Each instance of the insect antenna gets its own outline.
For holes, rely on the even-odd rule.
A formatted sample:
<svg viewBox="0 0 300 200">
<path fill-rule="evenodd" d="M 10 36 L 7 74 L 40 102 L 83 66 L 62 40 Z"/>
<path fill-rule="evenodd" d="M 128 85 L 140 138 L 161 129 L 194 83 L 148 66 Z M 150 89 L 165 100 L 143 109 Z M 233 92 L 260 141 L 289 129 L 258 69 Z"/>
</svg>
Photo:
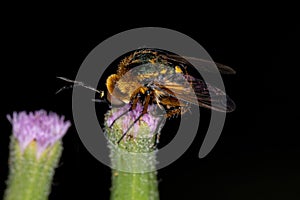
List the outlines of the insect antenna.
<svg viewBox="0 0 300 200">
<path fill-rule="evenodd" d="M 76 86 L 78 85 L 67 85 L 69 86 L 64 86 L 58 90 L 57 90 L 55 94 L 57 94 L 64 90 L 71 89 L 75 87 Z"/>
<path fill-rule="evenodd" d="M 98 103 L 104 103 L 109 105 L 109 102 L 105 99 L 92 99 L 93 102 Z M 111 109 L 111 106 L 110 107 Z"/>
<path fill-rule="evenodd" d="M 76 87 L 76 86 L 80 86 L 88 89 L 100 94 L 100 96 L 102 99 L 104 95 L 104 91 L 100 91 L 95 88 L 85 84 L 86 83 L 84 83 L 80 81 L 73 80 L 63 77 L 56 77 L 59 79 L 63 80 L 67 82 L 73 83 L 75 85 L 65 86 L 63 87 L 56 92 L 56 94 L 66 89 L 70 89 Z"/>
</svg>

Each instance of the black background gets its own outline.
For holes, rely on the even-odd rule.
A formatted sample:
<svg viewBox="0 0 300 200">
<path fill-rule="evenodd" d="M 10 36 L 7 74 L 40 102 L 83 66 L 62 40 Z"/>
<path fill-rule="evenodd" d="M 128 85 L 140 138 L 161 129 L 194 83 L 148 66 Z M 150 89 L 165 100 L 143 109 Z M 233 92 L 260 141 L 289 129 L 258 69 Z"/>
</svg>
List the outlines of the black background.
<svg viewBox="0 0 300 200">
<path fill-rule="evenodd" d="M 112 8 L 108 13 L 103 13 L 104 7 L 91 11 L 87 8 L 75 10 L 69 7 L 59 9 L 55 6 L 47 11 L 43 8 L 30 10 L 12 7 L 3 16 L 1 43 L 2 52 L 0 85 L 1 89 L 0 123 L 0 197 L 3 193 L 8 169 L 7 163 L 9 138 L 11 127 L 6 118 L 6 114 L 23 110 L 32 111 L 41 108 L 54 111 L 72 120 L 71 99 L 72 90 L 55 95 L 55 93 L 64 83 L 56 79 L 56 75 L 75 78 L 78 68 L 91 50 L 108 37 L 131 28 L 147 26 L 155 26 L 169 28 L 179 31 L 193 38 L 203 46 L 215 61 L 229 65 L 237 71 L 237 75 L 224 77 L 226 91 L 237 104 L 237 110 L 227 116 L 223 132 L 216 146 L 208 156 L 202 159 L 198 159 L 198 153 L 203 137 L 199 134 L 191 147 L 180 159 L 158 172 L 160 196 L 164 199 L 300 199 L 299 186 L 300 174 L 298 125 L 299 121 L 298 80 L 299 30 L 299 24 L 293 11 L 286 8 L 275 10 L 258 6 L 228 10 L 224 8 L 204 7 L 192 11 L 179 9 L 160 9 L 154 12 L 153 7 L 159 8 L 159 4 L 150 4 L 149 10 L 117 11 Z M 109 199 L 110 169 L 99 162 L 85 149 L 78 136 L 74 125 L 64 138 L 64 151 L 58 168 L 55 175 L 50 199 L 76 198 L 93 199 Z"/>
</svg>

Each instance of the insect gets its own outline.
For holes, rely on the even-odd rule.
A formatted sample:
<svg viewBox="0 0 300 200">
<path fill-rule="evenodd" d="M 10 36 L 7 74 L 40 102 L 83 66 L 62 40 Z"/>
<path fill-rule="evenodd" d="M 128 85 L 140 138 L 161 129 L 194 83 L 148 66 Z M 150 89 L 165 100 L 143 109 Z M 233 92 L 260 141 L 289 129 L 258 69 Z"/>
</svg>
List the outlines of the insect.
<svg viewBox="0 0 300 200">
<path fill-rule="evenodd" d="M 215 63 L 203 59 L 195 58 L 182 57 L 160 49 L 144 48 L 135 51 L 121 60 L 119 64 L 116 73 L 109 76 L 106 81 L 107 93 L 106 95 L 109 102 L 114 105 L 131 104 L 130 108 L 128 112 L 135 109 L 139 102 L 143 105 L 142 111 L 138 117 L 128 129 L 123 134 L 118 143 L 125 137 L 131 127 L 147 113 L 149 104 L 156 104 L 160 109 L 165 110 L 164 118 L 171 118 L 175 116 L 181 115 L 187 112 L 192 104 L 202 107 L 222 112 L 232 112 L 235 108 L 235 103 L 227 96 L 225 92 L 216 87 L 204 82 L 204 80 L 194 77 L 190 72 L 193 67 L 202 71 L 210 71 Z M 236 72 L 231 68 L 221 64 L 216 64 L 220 72 L 226 74 L 233 74 Z M 104 98 L 104 93 L 95 89 L 85 85 L 81 82 L 73 81 L 59 77 L 60 78 L 72 82 L 76 85 L 86 87 L 100 93 L 100 99 Z M 196 67 L 191 65 L 188 60 L 196 63 Z M 125 113 L 116 119 L 117 120 L 127 113 Z"/>
</svg>

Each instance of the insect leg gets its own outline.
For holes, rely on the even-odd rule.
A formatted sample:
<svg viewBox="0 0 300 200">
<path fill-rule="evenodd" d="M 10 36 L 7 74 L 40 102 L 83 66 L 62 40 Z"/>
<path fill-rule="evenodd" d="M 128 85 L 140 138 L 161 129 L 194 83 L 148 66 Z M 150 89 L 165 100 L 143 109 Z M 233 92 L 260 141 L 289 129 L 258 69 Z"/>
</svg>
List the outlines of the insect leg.
<svg viewBox="0 0 300 200">
<path fill-rule="evenodd" d="M 163 116 L 159 123 L 158 124 L 157 128 L 158 127 L 155 134 L 155 139 L 153 147 L 156 147 L 159 142 L 160 137 L 162 128 L 163 128 L 166 120 L 167 119 Z"/>
<path fill-rule="evenodd" d="M 120 115 L 113 121 L 109 127 L 110 129 L 114 124 L 115 122 L 123 116 L 126 115 L 130 110 L 131 112 L 131 108 L 129 109 L 128 110 L 124 112 Z"/>
<path fill-rule="evenodd" d="M 144 104 L 142 113 L 137 117 L 134 121 L 123 134 L 120 139 L 119 139 L 117 143 L 119 144 L 129 131 L 134 125 L 138 121 L 142 118 L 143 115 L 147 113 L 147 111 L 150 99 L 150 90 L 147 90 L 147 96 L 145 100 L 145 104 Z M 139 94 L 137 94 L 137 97 L 138 97 Z M 137 99 L 139 98 L 135 98 Z"/>
<path fill-rule="evenodd" d="M 140 94 L 138 92 L 135 96 L 134 100 L 131 107 L 131 110 L 135 110 L 135 109 L 140 98 Z"/>
<path fill-rule="evenodd" d="M 146 114 L 148 109 L 148 107 L 150 100 L 150 96 L 151 98 L 150 93 L 152 91 L 148 90 L 147 89 L 147 93 L 146 91 L 147 95 L 145 101 L 145 105 L 144 103 L 142 114 Z"/>
<path fill-rule="evenodd" d="M 136 97 L 133 102 L 130 108 L 115 119 L 109 127 L 110 129 L 114 124 L 115 122 L 123 116 L 127 114 L 129 112 L 135 109 L 137 104 L 140 97 L 140 94 L 138 93 L 137 92 Z"/>
<path fill-rule="evenodd" d="M 169 110 L 165 115 L 165 118 L 170 118 L 173 117 L 171 118 L 177 117 L 177 116 L 182 114 L 182 109 L 178 108 L 177 108 L 173 110 Z"/>
<path fill-rule="evenodd" d="M 140 121 L 140 118 L 145 114 L 141 113 L 134 121 L 129 127 L 122 135 L 120 139 L 119 139 L 117 143 L 119 144 L 129 131 L 134 125 L 139 119 Z"/>
</svg>

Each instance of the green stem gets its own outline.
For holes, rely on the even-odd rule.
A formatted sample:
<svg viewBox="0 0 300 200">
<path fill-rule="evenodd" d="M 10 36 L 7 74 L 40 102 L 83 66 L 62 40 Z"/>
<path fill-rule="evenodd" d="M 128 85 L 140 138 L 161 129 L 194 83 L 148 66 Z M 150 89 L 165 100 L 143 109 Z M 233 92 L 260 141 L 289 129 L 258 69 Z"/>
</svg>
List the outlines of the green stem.
<svg viewBox="0 0 300 200">
<path fill-rule="evenodd" d="M 11 141 L 10 149 L 9 168 L 9 175 L 7 183 L 7 187 L 4 198 L 6 200 L 43 200 L 47 199 L 50 192 L 51 187 L 51 183 L 54 172 L 54 170 L 58 163 L 62 150 L 62 145 L 60 141 L 56 142 L 53 146 L 47 149 L 41 154 L 39 158 L 37 156 L 37 145 L 35 141 L 31 142 L 26 148 L 23 153 L 21 150 L 17 141 L 12 136 Z"/>
<path fill-rule="evenodd" d="M 121 136 L 123 132 L 120 119 L 120 122 L 117 121 L 113 127 L 106 130 L 109 141 L 110 154 L 112 166 L 114 168 L 112 171 L 112 183 L 110 200 L 158 200 L 159 198 L 157 178 L 155 169 L 156 161 L 156 152 L 153 147 L 155 138 L 154 136 L 149 137 L 149 128 L 147 124 L 139 121 L 140 125 L 136 138 L 128 137 L 119 144 L 115 144 Z"/>
<path fill-rule="evenodd" d="M 111 196 L 111 200 L 127 199 L 130 200 L 154 200 L 159 199 L 158 196 L 156 174 L 155 172 L 141 173 L 133 173 L 121 172 L 117 170 L 113 170 L 112 181 Z"/>
</svg>

